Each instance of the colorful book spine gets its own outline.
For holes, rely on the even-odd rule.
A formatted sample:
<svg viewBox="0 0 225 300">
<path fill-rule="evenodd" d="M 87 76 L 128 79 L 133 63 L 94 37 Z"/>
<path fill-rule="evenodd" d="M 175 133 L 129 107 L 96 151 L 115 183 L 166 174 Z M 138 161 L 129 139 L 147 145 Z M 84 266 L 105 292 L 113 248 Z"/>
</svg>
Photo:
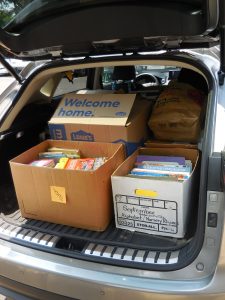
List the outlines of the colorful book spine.
<svg viewBox="0 0 225 300">
<path fill-rule="evenodd" d="M 143 161 L 150 161 L 163 162 L 167 162 L 178 163 L 180 165 L 185 165 L 185 158 L 183 157 L 166 156 L 160 156 L 144 155 L 138 155 L 136 159 L 136 162 L 139 163 Z"/>
<path fill-rule="evenodd" d="M 65 157 L 70 158 L 79 158 L 80 156 L 76 154 L 59 152 L 43 152 L 39 153 L 39 159 L 46 158 L 51 158 L 57 161 L 58 160 L 61 158 Z"/>
<path fill-rule="evenodd" d="M 135 168 L 131 170 L 131 174 L 148 174 L 150 176 L 156 176 L 171 175 L 173 176 L 178 175 L 182 175 L 187 177 L 188 179 L 190 176 L 190 172 L 179 171 L 173 172 L 174 171 L 158 170 L 152 170 L 137 168 Z"/>
<path fill-rule="evenodd" d="M 78 159 L 77 166 L 76 164 L 75 170 L 92 170 L 93 168 L 94 163 L 95 159 L 93 158 L 87 158 L 83 159 Z"/>
<path fill-rule="evenodd" d="M 78 163 L 79 159 L 69 159 L 68 163 L 66 165 L 65 169 L 74 170 L 75 170 Z"/>
<path fill-rule="evenodd" d="M 66 167 L 66 163 L 67 164 L 69 159 L 65 157 L 61 158 L 60 158 L 59 162 L 56 164 L 55 168 L 58 169 L 64 169 Z"/>
<path fill-rule="evenodd" d="M 30 165 L 34 166 L 43 167 L 54 167 L 55 165 L 54 160 L 52 159 L 43 159 L 39 160 L 36 160 L 31 162 Z"/>
<path fill-rule="evenodd" d="M 166 171 L 175 172 L 186 172 L 190 173 L 191 171 L 191 166 L 176 166 L 178 167 L 170 166 L 157 166 L 146 164 L 143 163 L 142 165 L 138 165 L 139 170 L 140 169 L 144 169 L 158 171 L 164 171 L 168 172 Z"/>
<path fill-rule="evenodd" d="M 93 170 L 96 170 L 97 169 L 105 163 L 106 159 L 105 157 L 97 157 L 99 158 L 95 158 L 94 165 L 93 166 Z"/>
<path fill-rule="evenodd" d="M 129 175 L 133 176 L 132 175 L 139 177 L 143 177 L 151 179 L 152 178 L 167 179 L 184 180 L 188 179 L 190 177 L 185 175 L 179 174 L 174 174 L 176 173 L 170 174 L 164 174 L 154 173 L 148 172 L 150 173 L 145 172 L 141 172 L 131 171 L 131 173 Z"/>
<path fill-rule="evenodd" d="M 80 158 L 80 153 L 79 149 L 72 149 L 62 148 L 56 147 L 52 147 L 48 149 L 48 152 L 60 152 L 67 155 L 70 155 L 68 156 L 67 157 Z"/>
</svg>

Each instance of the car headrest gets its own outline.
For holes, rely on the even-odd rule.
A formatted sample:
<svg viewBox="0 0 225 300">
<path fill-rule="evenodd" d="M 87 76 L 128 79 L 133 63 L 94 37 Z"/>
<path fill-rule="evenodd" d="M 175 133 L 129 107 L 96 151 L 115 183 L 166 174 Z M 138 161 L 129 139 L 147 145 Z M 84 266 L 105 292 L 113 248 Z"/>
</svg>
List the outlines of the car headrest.
<svg viewBox="0 0 225 300">
<path fill-rule="evenodd" d="M 202 90 L 206 95 L 208 92 L 208 86 L 206 81 L 202 75 L 190 69 L 183 68 L 180 72 L 177 79 L 179 83 L 180 82 L 187 83 L 191 85 L 196 88 Z"/>
<path fill-rule="evenodd" d="M 113 71 L 112 78 L 114 80 L 122 80 L 127 81 L 135 79 L 135 67 L 133 66 L 115 66 Z"/>
</svg>

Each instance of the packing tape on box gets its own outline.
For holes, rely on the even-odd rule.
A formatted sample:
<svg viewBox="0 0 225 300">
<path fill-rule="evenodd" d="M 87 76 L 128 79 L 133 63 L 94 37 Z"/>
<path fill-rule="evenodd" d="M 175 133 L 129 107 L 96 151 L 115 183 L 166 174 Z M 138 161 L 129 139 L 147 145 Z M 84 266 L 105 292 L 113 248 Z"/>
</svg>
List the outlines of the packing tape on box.
<svg viewBox="0 0 225 300">
<path fill-rule="evenodd" d="M 139 196 L 148 197 L 152 198 L 153 197 L 157 197 L 158 195 L 158 193 L 156 191 L 150 190 L 136 189 L 135 192 L 136 195 Z"/>
</svg>

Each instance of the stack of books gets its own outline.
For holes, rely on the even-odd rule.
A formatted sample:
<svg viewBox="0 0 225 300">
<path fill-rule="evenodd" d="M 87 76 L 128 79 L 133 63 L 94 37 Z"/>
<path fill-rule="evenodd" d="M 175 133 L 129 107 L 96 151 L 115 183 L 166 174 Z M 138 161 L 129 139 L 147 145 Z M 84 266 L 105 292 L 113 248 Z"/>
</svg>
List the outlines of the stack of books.
<svg viewBox="0 0 225 300">
<path fill-rule="evenodd" d="M 39 153 L 39 159 L 35 160 L 30 163 L 30 165 L 34 166 L 43 167 L 47 167 L 59 169 L 78 170 L 85 170 L 83 171 L 91 170 L 95 170 L 105 163 L 107 159 L 107 158 L 103 157 L 93 158 L 81 158 L 79 149 L 68 149 L 53 147 L 55 148 L 50 148 L 45 152 L 43 152 Z"/>
<path fill-rule="evenodd" d="M 160 156 L 142 155 L 138 155 L 136 159 L 135 166 L 130 172 L 127 176 L 135 177 L 152 178 L 164 180 L 171 180 L 182 181 L 187 179 L 190 177 L 192 170 L 192 163 L 190 160 L 186 160 L 185 157 L 171 156 Z"/>
<path fill-rule="evenodd" d="M 53 159 L 43 159 L 41 160 L 36 160 L 31 162 L 30 165 L 34 166 L 43 167 L 55 167 L 55 164 Z"/>
<path fill-rule="evenodd" d="M 70 158 L 74 159 L 76 158 L 80 158 L 80 153 L 79 149 L 68 149 L 64 148 L 52 147 L 53 148 L 49 148 L 46 152 L 43 152 L 39 153 L 39 159 L 54 159 L 55 162 L 59 162 L 57 161 L 61 158 Z"/>
</svg>

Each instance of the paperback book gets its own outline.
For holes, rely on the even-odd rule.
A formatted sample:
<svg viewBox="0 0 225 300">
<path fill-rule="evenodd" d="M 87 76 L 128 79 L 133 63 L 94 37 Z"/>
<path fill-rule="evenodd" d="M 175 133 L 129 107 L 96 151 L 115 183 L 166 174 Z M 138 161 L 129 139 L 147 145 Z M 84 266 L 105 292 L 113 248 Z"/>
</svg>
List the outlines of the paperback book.
<svg viewBox="0 0 225 300">
<path fill-rule="evenodd" d="M 139 176 L 143 178 L 158 178 L 168 180 L 185 180 L 189 178 L 191 174 L 192 170 L 192 164 L 190 160 L 186 160 L 185 157 L 159 156 L 142 155 L 138 155 L 136 159 L 135 165 L 128 176 Z"/>
</svg>

